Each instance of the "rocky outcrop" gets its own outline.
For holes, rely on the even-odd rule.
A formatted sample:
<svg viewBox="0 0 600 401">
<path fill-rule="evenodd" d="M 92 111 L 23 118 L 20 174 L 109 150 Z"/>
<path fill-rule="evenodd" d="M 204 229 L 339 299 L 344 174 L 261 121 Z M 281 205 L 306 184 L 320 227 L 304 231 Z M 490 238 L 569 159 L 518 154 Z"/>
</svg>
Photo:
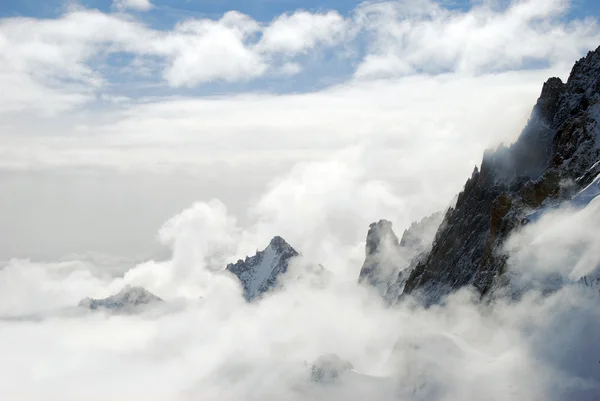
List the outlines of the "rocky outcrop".
<svg viewBox="0 0 600 401">
<path fill-rule="evenodd" d="M 102 299 L 84 298 L 79 304 L 79 306 L 93 310 L 103 309 L 117 311 L 133 311 L 138 309 L 143 306 L 159 302 L 162 302 L 162 299 L 148 291 L 142 287 L 126 286 L 125 288 L 115 295 Z"/>
<path fill-rule="evenodd" d="M 507 256 L 501 251 L 502 245 L 510 232 L 520 225 L 532 211 L 564 201 L 593 181 L 600 152 L 600 47 L 576 63 L 567 82 L 563 83 L 559 78 L 551 78 L 545 84 L 527 125 L 516 142 L 509 147 L 501 146 L 494 151 L 486 151 L 480 170 L 476 169 L 460 194 L 454 208 L 449 209 L 444 218 L 444 222 L 437 232 L 431 250 L 415 267 L 406 281 L 403 293 L 415 295 L 426 304 L 434 303 L 450 292 L 464 286 L 472 285 L 483 295 L 499 284 L 504 271 Z"/>
<path fill-rule="evenodd" d="M 393 280 L 393 276 L 398 274 L 405 261 L 400 248 L 400 241 L 392 229 L 392 222 L 385 220 L 380 220 L 379 222 L 371 224 L 367 235 L 365 251 L 365 259 L 359 275 L 359 284 L 366 283 L 376 288 L 383 295 L 391 284 Z"/>
<path fill-rule="evenodd" d="M 281 275 L 287 272 L 291 259 L 300 255 L 283 238 L 276 236 L 271 240 L 269 245 L 262 251 L 257 252 L 254 256 L 245 258 L 245 260 L 239 260 L 234 264 L 228 264 L 226 270 L 234 274 L 241 282 L 246 300 L 251 301 L 260 295 L 275 287 L 278 279 Z"/>
<path fill-rule="evenodd" d="M 365 260 L 359 275 L 359 283 L 373 286 L 388 302 L 394 302 L 402 291 L 409 272 L 421 256 L 425 255 L 430 249 L 434 235 L 442 220 L 443 213 L 436 213 L 417 222 L 413 222 L 409 228 L 405 230 L 400 241 L 393 230 L 391 221 L 383 220 L 371 224 L 367 236 L 365 251 Z"/>
</svg>

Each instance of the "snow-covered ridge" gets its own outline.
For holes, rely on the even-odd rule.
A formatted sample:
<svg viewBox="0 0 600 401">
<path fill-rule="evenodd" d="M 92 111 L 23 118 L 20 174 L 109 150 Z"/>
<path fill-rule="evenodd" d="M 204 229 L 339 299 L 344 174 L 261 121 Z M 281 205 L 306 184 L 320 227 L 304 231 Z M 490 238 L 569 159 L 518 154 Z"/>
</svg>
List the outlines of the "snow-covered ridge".
<svg viewBox="0 0 600 401">
<path fill-rule="evenodd" d="M 242 284 L 246 300 L 251 301 L 256 297 L 274 287 L 279 276 L 287 271 L 290 260 L 299 255 L 283 238 L 276 236 L 271 240 L 269 245 L 262 251 L 257 252 L 254 256 L 248 257 L 244 260 L 239 260 L 234 264 L 229 264 L 226 269 L 238 277 Z"/>
<path fill-rule="evenodd" d="M 79 304 L 79 306 L 94 310 L 103 308 L 111 310 L 132 309 L 142 305 L 146 305 L 157 302 L 162 302 L 162 299 L 141 287 L 133 286 L 128 285 L 116 294 L 103 299 L 84 298 Z"/>
</svg>

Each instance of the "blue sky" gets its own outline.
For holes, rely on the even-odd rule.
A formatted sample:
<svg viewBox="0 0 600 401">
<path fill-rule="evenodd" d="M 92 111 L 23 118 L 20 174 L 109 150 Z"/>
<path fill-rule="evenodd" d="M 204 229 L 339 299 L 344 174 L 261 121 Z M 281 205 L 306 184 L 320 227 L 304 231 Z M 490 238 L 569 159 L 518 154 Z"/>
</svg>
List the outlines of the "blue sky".
<svg viewBox="0 0 600 401">
<path fill-rule="evenodd" d="M 391 77 L 415 74 L 437 74 L 456 71 L 477 73 L 523 69 L 541 69 L 560 62 L 571 63 L 573 59 L 598 45 L 595 37 L 597 26 L 590 28 L 580 27 L 565 37 L 564 30 L 574 30 L 567 23 L 571 20 L 596 19 L 600 6 L 596 0 L 573 0 L 567 10 L 560 1 L 526 0 L 538 17 L 523 9 L 512 14 L 507 7 L 518 8 L 506 0 L 497 0 L 497 6 L 491 14 L 470 19 L 471 7 L 481 0 L 439 0 L 442 6 L 458 13 L 439 13 L 428 4 L 424 13 L 412 16 L 413 8 L 398 7 L 403 1 L 371 2 L 388 7 L 382 11 L 374 7 L 357 9 L 360 1 L 322 0 L 262 0 L 250 1 L 228 0 L 151 0 L 151 8 L 143 10 L 130 5 L 150 0 L 50 0 L 4 0 L 0 6 L 0 17 L 16 26 L 5 26 L 6 33 L 15 44 L 15 56 L 28 59 L 13 59 L 16 68 L 38 84 L 40 80 L 39 71 L 52 70 L 42 86 L 48 87 L 55 78 L 68 83 L 90 79 L 90 74 L 104 81 L 101 90 L 91 89 L 106 95 L 136 98 L 166 95 L 216 95 L 257 91 L 273 93 L 312 92 L 359 77 Z M 248 21 L 223 22 L 219 20 L 231 9 L 248 16 Z M 24 32 L 31 32 L 30 49 L 23 47 L 26 43 L 15 24 L 32 24 Z M 230 40 L 246 22 L 253 26 L 250 34 Z M 99 19 L 105 19 L 96 32 L 70 28 L 78 24 L 90 29 Z M 195 22 L 194 33 L 181 31 L 178 24 L 189 21 Z M 83 10 L 70 23 L 65 20 L 68 10 Z M 45 33 L 44 21 L 55 21 L 54 27 Z M 24 22 L 14 17 L 30 17 L 32 21 Z M 538 24 L 537 17 L 546 20 L 550 24 Z M 213 20 L 218 26 L 208 34 L 211 24 Z M 402 27 L 406 21 L 411 26 L 407 31 Z M 118 8 L 124 2 L 129 2 L 128 8 Z M 271 40 L 262 40 L 271 31 Z M 132 31 L 136 37 L 123 37 Z M 491 39 L 482 43 L 479 36 Z"/>
<path fill-rule="evenodd" d="M 340 57 L 340 47 L 332 46 L 320 47 L 318 51 L 296 54 L 291 60 L 302 67 L 300 72 L 291 76 L 284 76 L 276 74 L 259 74 L 250 80 L 208 80 L 199 85 L 185 85 L 177 89 L 176 93 L 187 95 L 217 94 L 258 90 L 280 93 L 299 91 L 305 92 L 323 88 L 329 85 L 339 83 L 352 77 L 365 53 L 363 46 L 365 38 L 360 36 L 353 39 L 353 55 Z M 333 9 L 343 17 L 349 17 L 360 2 L 352 0 L 256 0 L 252 1 L 228 0 L 154 0 L 152 9 L 144 12 L 128 9 L 129 13 L 147 26 L 162 31 L 170 31 L 176 23 L 189 19 L 207 18 L 217 20 L 227 11 L 236 10 L 251 17 L 254 21 L 268 23 L 283 14 L 290 15 L 300 9 L 315 13 L 322 13 Z M 80 0 L 75 2 L 62 0 L 4 0 L 0 5 L 0 17 L 16 17 L 20 16 L 44 19 L 57 18 L 64 14 L 69 5 L 78 4 L 87 9 L 97 9 L 108 15 L 117 11 L 112 0 Z M 157 68 L 153 73 L 150 86 L 147 78 L 140 78 L 139 74 L 124 74 L 118 69 L 133 60 L 133 55 L 124 53 L 115 53 L 108 56 L 102 63 L 106 71 L 103 75 L 110 80 L 110 85 L 104 90 L 116 94 L 123 94 L 126 87 L 127 96 L 152 96 L 163 93 L 164 88 L 157 84 L 164 72 Z M 600 3 L 595 0 L 573 0 L 570 10 L 560 18 L 566 20 L 588 16 L 595 17 L 600 14 Z M 441 0 L 444 7 L 468 12 L 474 0 Z M 546 60 L 533 58 L 527 63 L 528 67 L 546 64 Z M 428 65 L 423 66 L 415 65 L 411 67 L 416 71 L 425 71 Z"/>
<path fill-rule="evenodd" d="M 251 1 L 213 0 L 202 0 L 198 1 L 190 0 L 165 0 L 152 2 L 156 7 L 155 13 L 161 13 L 164 19 L 179 19 L 184 16 L 205 17 L 216 17 L 230 10 L 236 10 L 249 15 L 258 20 L 267 21 L 284 12 L 300 9 L 315 10 L 334 9 L 346 14 L 361 2 L 356 1 L 324 0 L 320 1 L 310 0 L 255 0 Z M 36 0 L 7 0 L 0 4 L 0 12 L 5 16 L 19 16 L 52 17 L 60 14 L 65 1 L 59 0 L 40 1 Z M 78 3 L 93 8 L 97 8 L 104 11 L 109 11 L 112 0 L 83 0 Z"/>
<path fill-rule="evenodd" d="M 157 8 L 147 17 L 156 27 L 169 24 L 184 17 L 217 17 L 227 11 L 236 10 L 251 16 L 256 20 L 268 21 L 285 12 L 289 12 L 299 9 L 313 11 L 334 9 L 345 15 L 353 10 L 362 1 L 349 0 L 221 0 L 157 0 L 152 2 Z M 0 5 L 0 16 L 21 16 L 51 18 L 61 14 L 67 1 L 61 0 L 4 0 Z M 581 18 L 588 16 L 600 16 L 600 0 L 572 0 L 571 17 Z M 112 0 L 82 0 L 77 3 L 108 12 L 111 8 Z M 445 0 L 440 2 L 451 8 L 468 9 L 474 1 L 470 0 Z"/>
</svg>

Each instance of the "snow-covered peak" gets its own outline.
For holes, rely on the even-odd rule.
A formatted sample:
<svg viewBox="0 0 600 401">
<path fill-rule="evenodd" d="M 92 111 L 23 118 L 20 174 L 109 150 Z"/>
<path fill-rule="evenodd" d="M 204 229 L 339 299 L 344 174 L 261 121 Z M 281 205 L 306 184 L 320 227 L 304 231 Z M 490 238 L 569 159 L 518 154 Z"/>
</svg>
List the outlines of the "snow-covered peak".
<svg viewBox="0 0 600 401">
<path fill-rule="evenodd" d="M 141 305 L 145 305 L 162 301 L 162 299 L 148 291 L 142 287 L 128 285 L 116 294 L 103 299 L 86 298 L 79 303 L 79 306 L 88 308 L 93 310 L 102 308 L 116 310 L 114 309 L 133 308 Z"/>
<path fill-rule="evenodd" d="M 287 271 L 290 260 L 299 255 L 283 238 L 277 236 L 272 239 L 267 247 L 262 251 L 257 252 L 254 256 L 248 257 L 244 260 L 239 260 L 234 264 L 228 264 L 227 270 L 236 275 L 241 282 L 244 290 L 244 295 L 247 300 L 251 301 L 258 296 L 274 287 L 279 276 Z"/>
</svg>

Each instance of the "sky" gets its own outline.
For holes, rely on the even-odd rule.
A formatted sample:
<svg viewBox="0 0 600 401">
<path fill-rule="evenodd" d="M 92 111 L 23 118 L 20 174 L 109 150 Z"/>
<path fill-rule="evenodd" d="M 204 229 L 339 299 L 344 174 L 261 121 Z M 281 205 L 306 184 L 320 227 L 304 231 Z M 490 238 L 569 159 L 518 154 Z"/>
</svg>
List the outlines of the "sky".
<svg viewBox="0 0 600 401">
<path fill-rule="evenodd" d="M 448 2 L 417 0 L 373 2 L 311 2 L 287 1 L 232 2 L 119 0 L 90 2 L 3 2 L 0 8 L 0 127 L 0 188 L 5 195 L 0 202 L 0 261 L 16 257 L 50 260 L 89 253 L 131 258 L 156 256 L 164 251 L 155 234 L 164 221 L 195 202 L 219 199 L 244 226 L 260 218 L 252 209 L 278 183 L 295 180 L 298 195 L 286 214 L 314 202 L 315 214 L 339 210 L 331 235 L 349 247 L 360 247 L 369 223 L 386 217 L 402 230 L 414 221 L 445 208 L 460 189 L 485 149 L 517 138 L 546 79 L 555 75 L 566 79 L 573 62 L 600 44 L 596 2 L 555 0 Z M 358 188 L 375 185 L 387 188 L 390 197 L 384 202 L 371 201 L 369 209 L 356 213 L 359 206 L 342 198 L 329 200 L 338 181 L 324 189 L 308 172 L 333 163 L 342 164 Z M 257 240 L 256 249 L 274 235 L 297 232 L 293 227 L 281 227 Z"/>
<path fill-rule="evenodd" d="M 250 2 L 228 0 L 224 1 L 208 0 L 195 1 L 189 0 L 177 0 L 173 1 L 154 1 L 150 3 L 153 7 L 149 10 L 144 10 L 144 6 L 140 11 L 152 11 L 156 13 L 156 17 L 152 17 L 156 26 L 164 26 L 183 16 L 190 17 L 215 17 L 231 10 L 236 10 L 251 16 L 257 20 L 266 22 L 283 13 L 290 12 L 300 9 L 311 11 L 328 10 L 336 10 L 344 15 L 350 14 L 361 1 L 351 1 L 329 0 L 322 1 L 306 0 L 261 0 Z M 61 14 L 68 2 L 58 0 L 39 2 L 32 0 L 7 0 L 3 5 L 2 16 L 8 17 L 23 16 L 29 17 L 50 18 L 55 17 Z M 583 17 L 596 15 L 600 9 L 596 1 L 588 0 L 576 0 L 571 2 L 572 6 L 568 13 L 570 17 Z M 463 10 L 467 10 L 474 4 L 481 3 L 481 1 L 465 0 L 446 0 L 438 2 L 449 8 Z M 115 5 L 112 0 L 92 1 L 78 2 L 88 8 L 98 9 L 106 12 L 111 10 Z M 500 6 L 509 3 L 505 0 L 494 2 Z M 144 4 L 149 3 L 139 0 L 137 4 Z"/>
<path fill-rule="evenodd" d="M 600 202 L 598 197 L 582 209 L 549 210 L 506 241 L 511 288 L 519 297 L 483 303 L 468 288 L 454 293 L 443 304 L 424 309 L 409 298 L 394 307 L 386 306 L 375 292 L 357 284 L 369 224 L 383 218 L 390 220 L 398 237 L 415 220 L 448 209 L 487 148 L 514 141 L 525 126 L 544 82 L 554 75 L 566 80 L 575 61 L 600 45 L 599 4 L 591 0 L 486 0 L 468 1 L 396 0 L 367 2 L 278 0 L 240 1 L 171 1 L 147 0 L 63 1 L 3 0 L 0 9 L 0 309 L 0 399 L 29 401 L 110 400 L 349 400 L 464 401 L 476 400 L 593 401 L 600 392 L 600 312 L 597 288 L 579 285 L 600 263 Z M 226 264 L 262 250 L 278 234 L 299 252 L 277 290 L 252 303 L 245 302 L 240 282 L 223 270 Z M 142 286 L 166 301 L 135 314 L 95 313 L 76 306 L 84 297 L 105 298 L 129 285 Z M 310 367 L 314 360 L 333 352 L 355 368 L 332 386 L 310 383 Z M 544 290 L 559 277 L 561 286 L 549 295 Z M 331 274 L 319 275 L 321 264 Z"/>
</svg>

